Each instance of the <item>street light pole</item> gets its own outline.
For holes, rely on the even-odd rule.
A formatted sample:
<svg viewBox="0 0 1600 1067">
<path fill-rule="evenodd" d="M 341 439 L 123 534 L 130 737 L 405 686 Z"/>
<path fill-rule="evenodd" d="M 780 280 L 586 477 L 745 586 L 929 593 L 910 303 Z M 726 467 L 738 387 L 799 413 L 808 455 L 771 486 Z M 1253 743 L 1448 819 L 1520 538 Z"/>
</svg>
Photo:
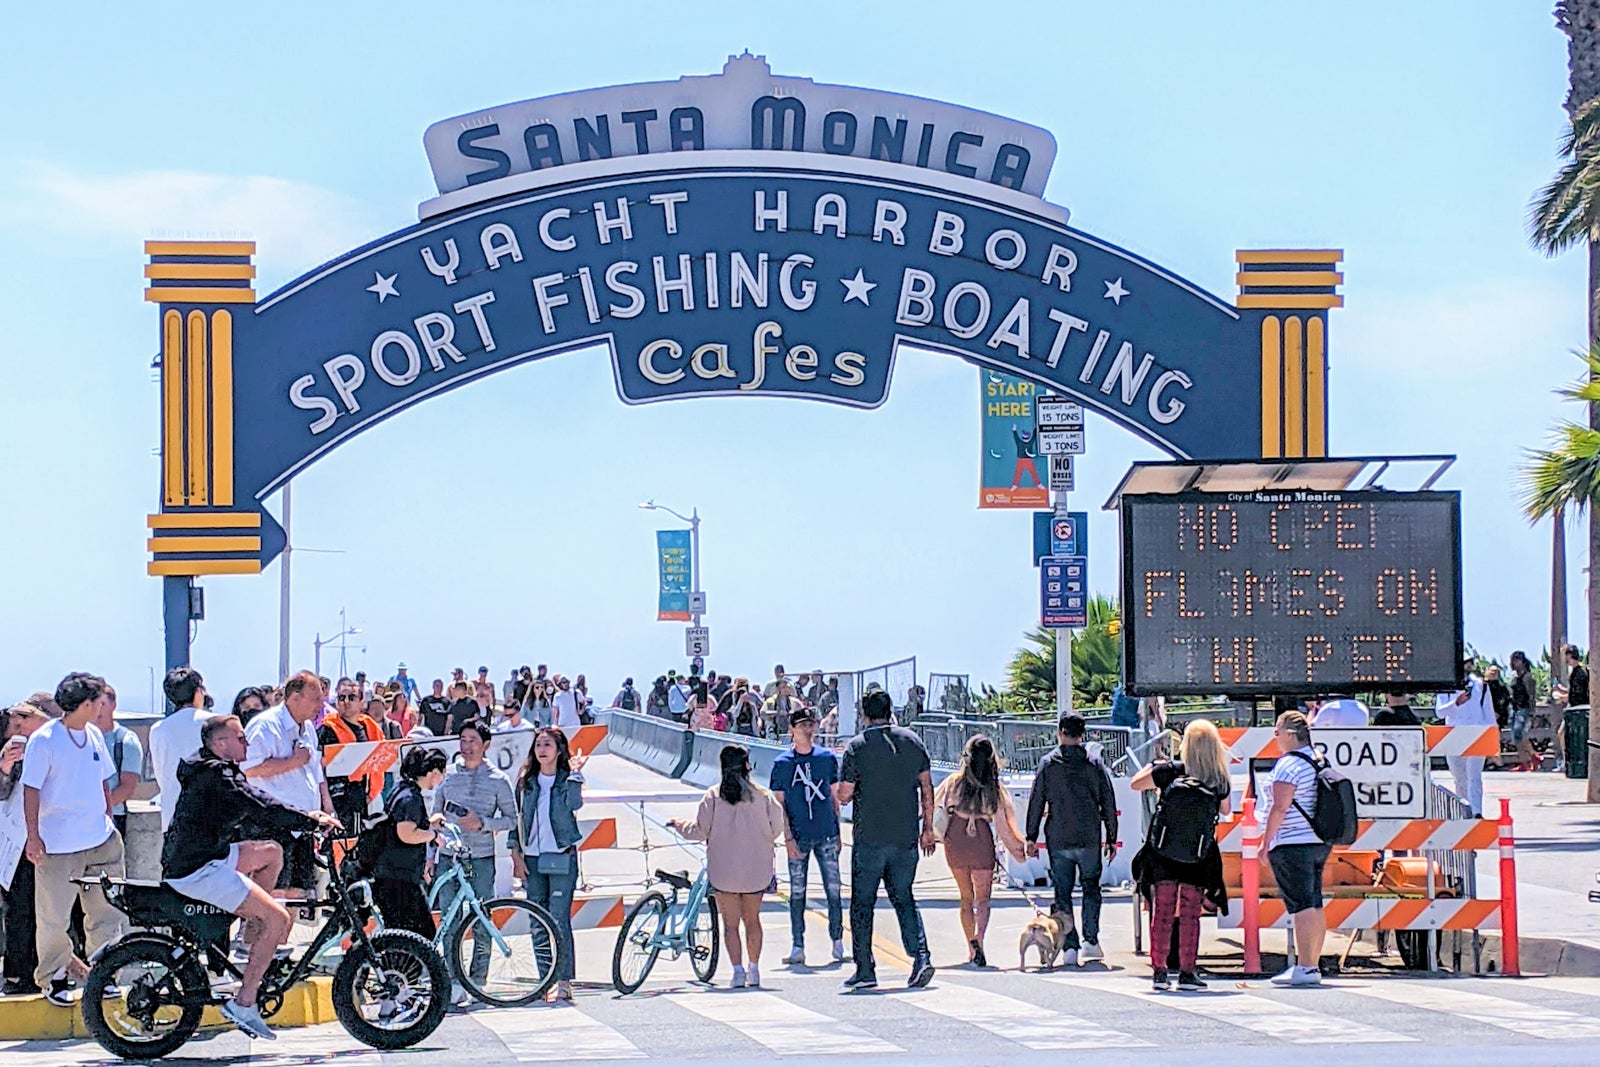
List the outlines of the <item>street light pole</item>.
<svg viewBox="0 0 1600 1067">
<path fill-rule="evenodd" d="M 318 632 L 314 640 L 314 671 L 321 678 L 320 659 L 322 648 L 337 641 L 341 644 L 341 676 L 345 675 L 344 664 L 345 649 L 344 644 L 345 637 L 362 633 L 361 627 L 349 627 L 345 625 L 345 610 L 341 608 L 341 633 L 323 640 Z"/>
<path fill-rule="evenodd" d="M 280 602 L 278 676 L 279 683 L 288 678 L 290 669 L 291 615 L 290 611 L 291 589 L 291 557 L 293 550 L 291 528 L 291 485 L 286 482 L 282 491 L 282 525 L 285 532 L 285 544 L 280 559 Z"/>
<path fill-rule="evenodd" d="M 686 516 L 668 507 L 657 504 L 652 499 L 637 505 L 643 510 L 661 510 L 690 525 L 691 537 L 691 605 L 699 605 L 703 598 L 703 592 L 701 588 L 699 528 L 700 524 L 697 507 L 691 509 L 691 514 Z M 691 610 L 692 625 L 697 628 L 701 627 L 702 615 L 699 610 Z"/>
</svg>

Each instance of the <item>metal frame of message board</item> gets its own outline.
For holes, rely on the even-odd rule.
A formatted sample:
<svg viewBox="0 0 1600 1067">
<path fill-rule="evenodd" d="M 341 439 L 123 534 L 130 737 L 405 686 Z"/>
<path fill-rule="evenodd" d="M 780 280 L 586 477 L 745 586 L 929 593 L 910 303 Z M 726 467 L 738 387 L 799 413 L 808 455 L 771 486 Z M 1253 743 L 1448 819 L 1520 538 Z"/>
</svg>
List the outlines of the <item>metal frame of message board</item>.
<svg viewBox="0 0 1600 1067">
<path fill-rule="evenodd" d="M 1143 683 L 1130 673 L 1135 662 L 1139 626 L 1130 576 L 1132 572 L 1131 524 L 1133 511 L 1127 505 L 1129 501 L 1249 503 L 1258 492 L 1287 492 L 1292 490 L 1278 485 L 1247 492 L 1185 492 L 1130 494 L 1118 497 L 1120 543 L 1120 587 L 1122 614 L 1121 675 L 1131 696 L 1222 696 L 1236 700 L 1264 699 L 1279 696 L 1356 695 L 1392 688 L 1381 681 L 1355 681 L 1328 683 L 1273 683 L 1260 686 L 1172 685 Z M 1454 677 L 1447 679 L 1418 679 L 1405 683 L 1410 692 L 1448 691 L 1463 688 L 1465 677 L 1460 669 L 1465 655 L 1462 574 L 1460 492 L 1433 490 L 1405 492 L 1365 488 L 1358 490 L 1317 490 L 1337 493 L 1343 502 L 1419 500 L 1442 500 L 1448 502 L 1453 578 L 1448 593 L 1458 627 L 1455 632 Z"/>
</svg>

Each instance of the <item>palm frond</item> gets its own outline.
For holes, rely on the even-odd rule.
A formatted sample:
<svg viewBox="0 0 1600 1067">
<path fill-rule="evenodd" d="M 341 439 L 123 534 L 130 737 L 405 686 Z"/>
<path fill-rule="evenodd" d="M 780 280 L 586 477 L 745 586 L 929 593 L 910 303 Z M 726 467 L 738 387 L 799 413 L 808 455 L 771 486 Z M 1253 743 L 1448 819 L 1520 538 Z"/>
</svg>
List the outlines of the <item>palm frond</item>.
<svg viewBox="0 0 1600 1067">
<path fill-rule="evenodd" d="M 1586 353 L 1575 351 L 1574 355 L 1584 362 L 1587 374 L 1577 379 L 1571 386 L 1555 391 L 1561 398 L 1589 404 L 1600 403 L 1600 340 Z"/>
<path fill-rule="evenodd" d="M 1600 240 L 1600 99 L 1583 106 L 1560 141 L 1558 152 L 1565 161 L 1552 180 L 1537 193 L 1529 208 L 1528 223 L 1531 242 L 1541 251 L 1550 256 L 1557 255 L 1580 243 Z"/>
<path fill-rule="evenodd" d="M 1581 514 L 1592 504 L 1600 503 L 1600 431 L 1566 421 L 1552 431 L 1552 447 L 1542 450 L 1529 450 L 1527 462 L 1519 469 L 1520 506 L 1531 522 L 1566 510 Z"/>
</svg>

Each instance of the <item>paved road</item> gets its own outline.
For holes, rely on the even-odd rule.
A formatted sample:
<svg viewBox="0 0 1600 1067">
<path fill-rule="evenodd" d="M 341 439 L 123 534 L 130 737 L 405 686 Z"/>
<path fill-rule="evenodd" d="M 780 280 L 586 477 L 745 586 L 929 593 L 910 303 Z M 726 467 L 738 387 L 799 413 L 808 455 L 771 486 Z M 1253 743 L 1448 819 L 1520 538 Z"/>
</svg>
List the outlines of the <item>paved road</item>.
<svg viewBox="0 0 1600 1067">
<path fill-rule="evenodd" d="M 284 1031 L 276 1043 L 252 1042 L 234 1031 L 198 1040 L 168 1061 L 248 1064 L 252 1067 L 298 1067 L 320 1061 L 338 1067 L 398 1067 L 402 1065 L 552 1063 L 744 1064 L 777 1056 L 798 1063 L 867 1059 L 892 1063 L 1059 1064 L 1063 1050 L 1092 1052 L 1097 1063 L 1140 1064 L 1164 1050 L 1205 1051 L 1200 1063 L 1291 1062 L 1297 1067 L 1351 1063 L 1356 1058 L 1458 1067 L 1507 1061 L 1545 1065 L 1591 1065 L 1600 1060 L 1600 979 L 1342 979 L 1317 990 L 1282 990 L 1265 983 L 1216 982 L 1208 993 L 1152 995 L 1143 974 L 1095 967 L 1054 975 L 945 970 L 928 989 L 907 992 L 892 980 L 876 993 L 839 994 L 835 969 L 765 971 L 763 991 L 707 989 L 689 983 L 685 965 L 663 965 L 663 975 L 632 997 L 620 998 L 608 989 L 584 987 L 574 1006 L 477 1010 L 452 1015 L 422 1048 L 382 1055 L 357 1044 L 335 1025 Z M 6 1067 L 66 1067 L 108 1059 L 93 1043 L 27 1042 L 0 1048 Z"/>
</svg>

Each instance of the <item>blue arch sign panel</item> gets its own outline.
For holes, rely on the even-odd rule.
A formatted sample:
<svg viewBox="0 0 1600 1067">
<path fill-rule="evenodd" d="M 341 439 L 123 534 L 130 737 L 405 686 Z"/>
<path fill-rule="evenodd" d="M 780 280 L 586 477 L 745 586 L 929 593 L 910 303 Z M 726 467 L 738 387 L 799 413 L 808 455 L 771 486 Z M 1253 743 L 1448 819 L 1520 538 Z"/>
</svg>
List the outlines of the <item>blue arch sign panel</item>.
<svg viewBox="0 0 1600 1067">
<path fill-rule="evenodd" d="M 1293 432 L 1303 455 L 1317 446 L 1299 425 L 1322 400 L 1307 384 L 1332 298 L 1327 254 L 1283 253 L 1233 304 L 1069 224 L 1067 211 L 1040 198 L 1055 144 L 1043 130 L 946 104 L 772 77 L 762 61 L 734 58 L 723 75 L 672 82 L 674 107 L 638 108 L 649 85 L 571 94 L 438 123 L 425 138 L 441 194 L 422 206 L 423 220 L 321 266 L 258 302 L 250 288 L 252 248 L 229 243 L 152 242 L 149 299 L 163 307 L 163 513 L 152 517 L 152 573 L 179 575 L 259 570 L 282 546 L 261 500 L 344 441 L 428 398 L 515 366 L 590 347 L 607 352 L 620 399 L 631 404 L 721 396 L 784 396 L 868 408 L 884 403 L 902 346 L 948 353 L 1067 394 L 1176 457 L 1235 458 L 1269 455 Z"/>
</svg>

